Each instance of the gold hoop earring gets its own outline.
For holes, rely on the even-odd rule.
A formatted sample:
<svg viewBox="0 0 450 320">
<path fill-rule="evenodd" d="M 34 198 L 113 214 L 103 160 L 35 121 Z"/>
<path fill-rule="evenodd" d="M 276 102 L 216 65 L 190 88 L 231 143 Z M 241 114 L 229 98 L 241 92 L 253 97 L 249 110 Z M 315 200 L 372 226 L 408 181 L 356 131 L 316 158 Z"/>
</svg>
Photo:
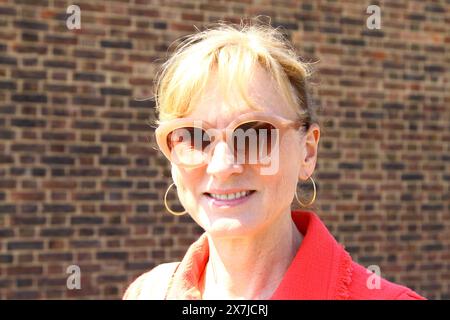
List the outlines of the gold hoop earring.
<svg viewBox="0 0 450 320">
<path fill-rule="evenodd" d="M 176 212 L 170 209 L 167 203 L 167 196 L 169 192 L 169 191 L 175 184 L 176 183 L 172 183 L 168 188 L 166 191 L 164 198 L 164 203 L 167 210 L 168 211 L 172 214 L 178 216 L 184 215 L 184 214 L 188 212 L 186 210 L 182 212 Z"/>
<path fill-rule="evenodd" d="M 316 186 L 314 181 L 312 177 L 310 175 L 309 180 L 310 178 L 313 184 L 314 192 L 312 199 L 308 204 L 304 204 L 300 201 L 298 195 L 297 196 L 297 191 L 296 189 L 295 196 L 295 197 L 298 202 L 301 206 L 306 207 L 310 206 L 315 200 L 316 196 Z"/>
</svg>

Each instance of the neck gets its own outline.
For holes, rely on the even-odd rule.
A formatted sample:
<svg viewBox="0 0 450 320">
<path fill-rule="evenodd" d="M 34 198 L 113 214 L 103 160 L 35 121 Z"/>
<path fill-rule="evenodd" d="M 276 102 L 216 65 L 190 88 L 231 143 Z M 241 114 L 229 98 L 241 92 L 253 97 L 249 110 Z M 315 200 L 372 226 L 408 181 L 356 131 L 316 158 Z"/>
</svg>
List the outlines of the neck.
<svg viewBox="0 0 450 320">
<path fill-rule="evenodd" d="M 261 300 L 270 298 L 278 286 L 297 252 L 302 240 L 302 236 L 293 222 L 290 213 L 280 214 L 278 219 L 256 233 L 240 237 L 218 238 L 208 234 L 209 250 L 209 260 L 201 280 L 200 287 L 203 299 L 256 299 Z"/>
</svg>

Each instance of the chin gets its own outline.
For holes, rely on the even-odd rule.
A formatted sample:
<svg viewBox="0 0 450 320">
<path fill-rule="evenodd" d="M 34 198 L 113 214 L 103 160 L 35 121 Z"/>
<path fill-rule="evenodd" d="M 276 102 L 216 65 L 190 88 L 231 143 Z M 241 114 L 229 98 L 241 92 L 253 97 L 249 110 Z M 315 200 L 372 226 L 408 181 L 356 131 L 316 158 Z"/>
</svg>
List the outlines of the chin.
<svg viewBox="0 0 450 320">
<path fill-rule="evenodd" d="M 261 228 L 262 221 L 259 222 L 252 219 L 243 219 L 239 217 L 230 215 L 224 216 L 206 215 L 199 221 L 199 225 L 210 235 L 216 237 L 243 237 L 248 236 L 255 232 Z"/>
</svg>

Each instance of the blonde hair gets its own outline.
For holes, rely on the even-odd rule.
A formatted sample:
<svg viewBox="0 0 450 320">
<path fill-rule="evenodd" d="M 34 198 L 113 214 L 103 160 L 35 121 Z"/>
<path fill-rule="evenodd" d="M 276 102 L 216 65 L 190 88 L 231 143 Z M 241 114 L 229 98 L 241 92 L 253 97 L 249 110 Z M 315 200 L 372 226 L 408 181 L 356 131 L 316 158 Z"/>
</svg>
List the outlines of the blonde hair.
<svg viewBox="0 0 450 320">
<path fill-rule="evenodd" d="M 318 122 L 313 108 L 309 102 L 307 91 L 307 79 L 311 74 L 310 64 L 301 61 L 288 41 L 284 38 L 283 34 L 269 24 L 261 23 L 256 16 L 255 23 L 244 24 L 242 18 L 240 25 L 230 24 L 219 22 L 214 27 L 188 36 L 176 49 L 174 53 L 163 65 L 156 78 L 155 95 L 156 109 L 159 115 L 157 123 L 174 118 L 184 117 L 192 111 L 193 107 L 192 101 L 203 94 L 207 82 L 212 72 L 217 71 L 218 84 L 225 101 L 229 104 L 231 88 L 235 86 L 250 108 L 257 110 L 259 109 L 248 96 L 245 89 L 252 74 L 252 69 L 257 63 L 269 72 L 289 105 L 293 107 L 308 129 L 311 122 Z"/>
</svg>

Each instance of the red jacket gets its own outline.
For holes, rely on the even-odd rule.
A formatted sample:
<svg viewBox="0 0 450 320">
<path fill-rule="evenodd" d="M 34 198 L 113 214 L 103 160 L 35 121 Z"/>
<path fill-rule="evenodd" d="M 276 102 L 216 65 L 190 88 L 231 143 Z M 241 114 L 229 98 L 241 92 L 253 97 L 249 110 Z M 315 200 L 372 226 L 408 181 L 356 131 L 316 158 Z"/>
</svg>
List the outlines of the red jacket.
<svg viewBox="0 0 450 320">
<path fill-rule="evenodd" d="M 279 300 L 322 299 L 338 300 L 343 299 L 426 299 L 406 287 L 390 282 L 382 278 L 378 278 L 380 287 L 370 289 L 367 283 L 375 284 L 374 279 L 375 275 L 364 267 L 353 261 L 342 245 L 338 243 L 315 213 L 308 211 L 292 211 L 292 217 L 298 229 L 304 236 L 298 251 L 281 282 L 271 298 Z M 197 284 L 205 268 L 209 255 L 208 241 L 205 232 L 198 240 L 191 245 L 180 263 L 163 264 L 142 275 L 130 285 L 123 299 L 150 299 L 154 298 L 179 299 L 202 299 Z M 155 291 L 160 291 L 157 295 Z"/>
</svg>

